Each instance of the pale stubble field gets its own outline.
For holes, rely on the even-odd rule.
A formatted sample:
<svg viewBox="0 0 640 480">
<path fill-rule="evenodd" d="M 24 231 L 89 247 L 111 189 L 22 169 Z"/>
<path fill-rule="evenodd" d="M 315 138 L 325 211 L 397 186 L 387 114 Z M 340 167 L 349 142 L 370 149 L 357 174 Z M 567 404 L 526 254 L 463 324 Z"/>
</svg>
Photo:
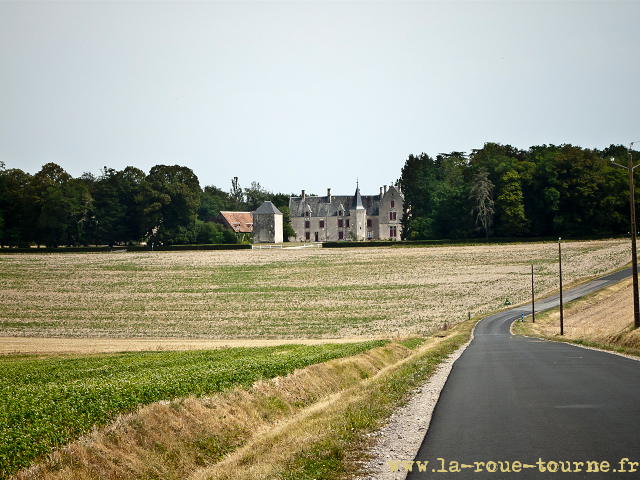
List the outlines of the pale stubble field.
<svg viewBox="0 0 640 480">
<path fill-rule="evenodd" d="M 0 337 L 92 338 L 113 345 L 133 338 L 157 343 L 166 338 L 168 346 L 208 340 L 323 339 L 351 339 L 425 334 L 468 317 L 499 309 L 507 297 L 513 305 L 531 300 L 531 260 L 535 269 L 536 296 L 558 289 L 558 244 L 534 244 L 442 247 L 307 249 L 89 254 L 0 254 Z M 631 260 L 629 240 L 563 243 L 563 280 L 566 284 L 621 268 Z"/>
</svg>

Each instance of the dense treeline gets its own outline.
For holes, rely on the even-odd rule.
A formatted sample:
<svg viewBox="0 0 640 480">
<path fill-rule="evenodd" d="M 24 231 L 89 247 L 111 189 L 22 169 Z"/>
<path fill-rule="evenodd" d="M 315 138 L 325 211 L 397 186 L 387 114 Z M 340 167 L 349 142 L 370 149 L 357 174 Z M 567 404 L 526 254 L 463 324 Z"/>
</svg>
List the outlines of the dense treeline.
<svg viewBox="0 0 640 480">
<path fill-rule="evenodd" d="M 508 145 L 489 143 L 467 155 L 461 152 L 437 155 L 435 159 L 426 154 L 412 155 L 405 162 L 399 182 L 405 196 L 403 226 L 403 236 L 408 239 L 455 239 L 491 236 L 506 237 L 583 236 L 626 234 L 630 229 L 628 172 L 613 162 L 626 166 L 628 149 L 620 145 L 612 145 L 604 150 L 588 149 L 570 145 L 542 145 L 520 150 Z M 634 158 L 638 159 L 638 152 L 632 152 Z"/>
<path fill-rule="evenodd" d="M 432 157 L 426 154 L 410 155 L 402 169 L 399 182 L 404 195 L 403 238 L 412 240 L 505 237 L 526 237 L 616 235 L 629 233 L 628 172 L 613 163 L 627 166 L 628 149 L 621 145 L 612 145 L 604 150 L 588 149 L 570 145 L 542 145 L 520 150 L 508 145 L 489 143 L 471 153 L 453 152 Z M 17 169 L 7 169 L 0 161 L 0 246 L 110 245 L 141 241 L 169 244 L 210 243 L 236 243 L 235 233 L 212 221 L 222 211 L 254 211 L 266 200 L 271 200 L 284 215 L 284 238 L 295 235 L 290 225 L 289 194 L 269 192 L 256 182 L 243 189 L 235 176 L 228 192 L 214 186 L 201 187 L 195 174 L 188 167 L 157 165 L 148 174 L 131 166 L 119 171 L 105 167 L 97 178 L 88 173 L 74 179 L 58 165 L 49 162 L 34 176 Z"/>
<path fill-rule="evenodd" d="M 132 166 L 120 171 L 104 167 L 99 178 L 87 173 L 75 179 L 55 163 L 46 164 L 34 176 L 17 169 L 7 169 L 0 161 L 0 245 L 27 247 L 32 244 L 53 247 L 64 245 L 111 245 L 142 241 L 169 244 L 201 243 L 206 244 L 237 243 L 236 234 L 212 221 L 222 211 L 254 211 L 264 200 L 271 200 L 288 217 L 288 194 L 272 194 L 254 181 L 250 188 L 241 189 L 237 178 L 233 178 L 231 191 L 227 193 L 213 185 L 201 189 L 197 176 L 188 167 L 156 165 L 147 174 Z"/>
</svg>

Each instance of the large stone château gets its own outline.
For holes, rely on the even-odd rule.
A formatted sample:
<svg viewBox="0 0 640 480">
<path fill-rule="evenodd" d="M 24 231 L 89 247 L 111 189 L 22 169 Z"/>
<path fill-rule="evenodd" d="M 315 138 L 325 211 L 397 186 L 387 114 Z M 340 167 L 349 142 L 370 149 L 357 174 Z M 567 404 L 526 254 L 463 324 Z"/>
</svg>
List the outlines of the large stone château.
<svg viewBox="0 0 640 480">
<path fill-rule="evenodd" d="M 400 240 L 402 232 L 401 228 L 403 197 L 398 187 L 381 187 L 379 195 L 362 196 L 357 185 L 354 196 L 333 196 L 329 188 L 325 197 L 306 196 L 303 189 L 301 197 L 290 197 L 289 202 L 291 224 L 296 234 L 295 240 L 302 242 L 308 241 L 316 242 L 350 240 L 362 241 L 367 240 L 383 240 L 387 239 Z"/>
</svg>

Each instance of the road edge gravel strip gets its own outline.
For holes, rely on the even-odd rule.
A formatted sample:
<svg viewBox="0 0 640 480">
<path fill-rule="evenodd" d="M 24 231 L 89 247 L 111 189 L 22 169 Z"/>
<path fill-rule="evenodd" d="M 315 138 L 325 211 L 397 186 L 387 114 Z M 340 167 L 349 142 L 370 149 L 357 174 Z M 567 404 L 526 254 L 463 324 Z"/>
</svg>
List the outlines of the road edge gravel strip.
<svg viewBox="0 0 640 480">
<path fill-rule="evenodd" d="M 469 341 L 463 345 L 440 363 L 432 376 L 416 389 L 408 403 L 394 412 L 385 426 L 372 435 L 378 437 L 373 447 L 366 451 L 367 460 L 361 464 L 363 469 L 369 473 L 355 477 L 355 480 L 405 480 L 407 473 L 402 465 L 397 471 L 392 472 L 389 462 L 405 461 L 410 462 L 415 458 L 428 430 L 433 412 L 455 361 L 459 358 L 474 338 L 475 324 Z"/>
</svg>

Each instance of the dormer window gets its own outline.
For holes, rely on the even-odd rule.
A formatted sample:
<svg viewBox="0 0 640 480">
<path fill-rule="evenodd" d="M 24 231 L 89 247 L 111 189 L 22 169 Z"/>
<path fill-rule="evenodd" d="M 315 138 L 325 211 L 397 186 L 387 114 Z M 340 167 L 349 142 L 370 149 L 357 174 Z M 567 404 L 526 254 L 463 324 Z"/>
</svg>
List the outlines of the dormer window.
<svg viewBox="0 0 640 480">
<path fill-rule="evenodd" d="M 343 212 L 342 210 L 339 210 L 338 215 L 341 216 L 342 216 Z"/>
<path fill-rule="evenodd" d="M 310 212 L 305 212 L 305 217 L 308 217 L 306 218 L 310 217 Z"/>
</svg>

